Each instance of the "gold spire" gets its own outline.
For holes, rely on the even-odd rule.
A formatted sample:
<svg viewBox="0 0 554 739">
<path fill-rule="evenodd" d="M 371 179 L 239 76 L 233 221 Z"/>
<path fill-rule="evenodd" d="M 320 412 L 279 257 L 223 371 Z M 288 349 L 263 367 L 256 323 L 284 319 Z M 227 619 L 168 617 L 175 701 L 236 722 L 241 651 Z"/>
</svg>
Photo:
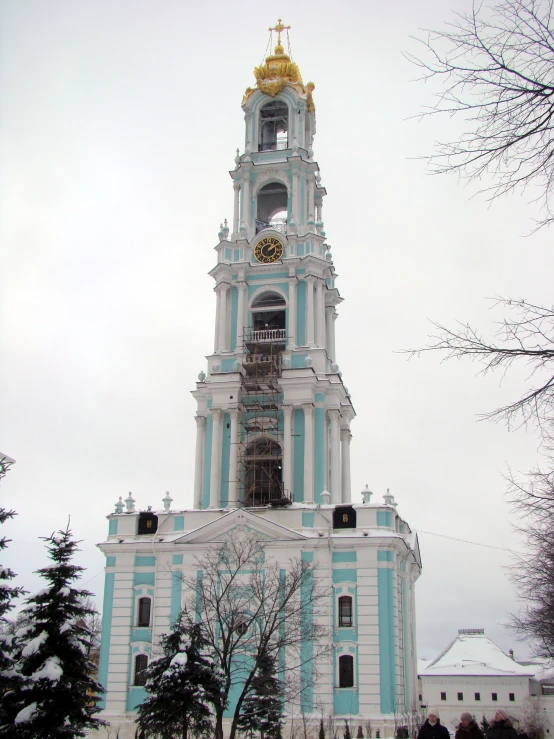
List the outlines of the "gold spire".
<svg viewBox="0 0 554 739">
<path fill-rule="evenodd" d="M 309 112 L 314 110 L 312 92 L 314 88 L 313 83 L 304 86 L 299 68 L 284 51 L 281 41 L 281 32 L 290 30 L 290 26 L 283 25 L 282 19 L 278 18 L 277 25 L 268 29 L 271 33 L 277 32 L 277 44 L 274 49 L 274 54 L 267 56 L 264 63 L 254 69 L 258 89 L 263 93 L 274 97 L 288 85 L 294 88 L 300 96 L 305 96 Z M 243 105 L 257 88 L 249 88 L 244 92 Z"/>
</svg>

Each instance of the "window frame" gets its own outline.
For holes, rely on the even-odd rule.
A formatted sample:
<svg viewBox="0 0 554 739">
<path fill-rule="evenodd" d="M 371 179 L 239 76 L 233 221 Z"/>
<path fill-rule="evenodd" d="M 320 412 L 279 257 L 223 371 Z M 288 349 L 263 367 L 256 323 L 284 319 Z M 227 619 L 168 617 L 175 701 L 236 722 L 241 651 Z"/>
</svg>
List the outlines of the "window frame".
<svg viewBox="0 0 554 739">
<path fill-rule="evenodd" d="M 351 689 L 355 687 L 355 656 L 350 653 L 343 653 L 338 656 L 338 688 L 343 689 Z M 345 676 L 350 677 L 351 684 L 342 684 Z M 345 664 L 344 670 L 340 667 Z M 349 668 L 345 666 L 349 664 Z"/>
<path fill-rule="evenodd" d="M 348 594 L 340 594 L 337 599 L 338 625 L 339 628 L 352 628 L 354 624 L 354 599 L 352 595 Z M 342 602 L 349 600 L 349 618 L 347 615 L 343 615 L 342 610 Z M 349 622 L 344 622 L 349 620 Z"/>
<path fill-rule="evenodd" d="M 457 692 L 457 699 L 458 701 L 462 701 L 464 700 L 463 696 L 463 692 Z"/>
<path fill-rule="evenodd" d="M 153 600 L 151 596 L 140 594 L 137 599 L 136 620 L 136 628 L 150 628 L 152 624 L 152 612 Z M 142 617 L 142 603 L 147 601 L 149 602 L 148 609 L 148 623 L 142 622 L 141 615 Z"/>
<path fill-rule="evenodd" d="M 494 702 L 498 702 L 498 693 L 494 692 L 491 692 L 491 701 Z"/>
<path fill-rule="evenodd" d="M 135 655 L 133 665 L 133 687 L 144 687 L 146 683 L 146 678 L 138 677 L 145 672 L 149 665 L 149 659 L 148 655 L 143 652 Z M 142 669 L 138 670 L 138 662 L 146 659 L 146 664 Z M 139 678 L 141 682 L 137 682 L 137 678 Z"/>
<path fill-rule="evenodd" d="M 474 695 L 474 699 L 476 702 L 481 700 L 481 696 L 480 692 L 475 692 Z"/>
<path fill-rule="evenodd" d="M 440 696 L 441 701 L 445 701 L 447 700 L 447 696 L 446 692 L 441 691 L 440 694 L 441 698 Z"/>
<path fill-rule="evenodd" d="M 509 702 L 515 702 L 515 693 L 509 693 Z"/>
</svg>

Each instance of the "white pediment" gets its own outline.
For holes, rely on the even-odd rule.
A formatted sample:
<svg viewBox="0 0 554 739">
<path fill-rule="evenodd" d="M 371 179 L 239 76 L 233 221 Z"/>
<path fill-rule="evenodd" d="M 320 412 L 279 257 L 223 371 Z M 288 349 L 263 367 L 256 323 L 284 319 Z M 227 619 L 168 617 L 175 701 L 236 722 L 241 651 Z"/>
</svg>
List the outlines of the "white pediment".
<svg viewBox="0 0 554 739">
<path fill-rule="evenodd" d="M 231 532 L 242 531 L 246 534 L 254 534 L 261 541 L 304 541 L 307 537 L 300 533 L 282 525 L 261 517 L 244 509 L 236 509 L 225 514 L 218 519 L 191 531 L 174 540 L 175 544 L 187 544 L 208 543 L 220 541 Z"/>
</svg>

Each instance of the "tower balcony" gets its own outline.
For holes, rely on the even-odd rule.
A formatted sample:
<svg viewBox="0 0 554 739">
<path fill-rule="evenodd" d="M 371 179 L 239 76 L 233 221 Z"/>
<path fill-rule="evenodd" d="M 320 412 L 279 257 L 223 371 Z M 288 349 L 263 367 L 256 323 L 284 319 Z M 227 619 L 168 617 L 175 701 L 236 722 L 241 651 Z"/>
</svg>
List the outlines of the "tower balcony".
<svg viewBox="0 0 554 739">
<path fill-rule="evenodd" d="M 271 229 L 279 232 L 285 235 L 287 234 L 287 219 L 273 219 L 272 221 L 268 222 L 256 219 L 255 224 L 257 234 L 264 230 Z"/>
<path fill-rule="evenodd" d="M 249 329 L 247 336 L 247 343 L 252 344 L 286 343 L 286 329 L 282 328 L 265 328 L 263 329 Z"/>
</svg>

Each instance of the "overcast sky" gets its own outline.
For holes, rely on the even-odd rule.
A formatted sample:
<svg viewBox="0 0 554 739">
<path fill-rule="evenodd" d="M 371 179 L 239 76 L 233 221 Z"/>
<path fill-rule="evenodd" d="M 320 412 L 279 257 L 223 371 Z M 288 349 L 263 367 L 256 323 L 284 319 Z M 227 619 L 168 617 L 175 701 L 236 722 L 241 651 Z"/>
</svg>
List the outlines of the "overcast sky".
<svg viewBox="0 0 554 739">
<path fill-rule="evenodd" d="M 184 0 L 4 1 L 0 3 L 1 197 L 1 389 L 0 450 L 18 460 L 2 484 L 2 502 L 20 513 L 3 531 L 13 539 L 6 558 L 29 591 L 41 587 L 33 571 L 46 563 L 42 537 L 70 521 L 76 537 L 83 540 L 79 561 L 88 569 L 82 581 L 101 598 L 104 560 L 95 545 L 107 535 L 106 516 L 131 489 L 140 508 L 157 507 L 168 489 L 177 509 L 192 505 L 195 428 L 192 389 L 212 345 L 215 298 L 210 277 L 220 221 L 232 217 L 234 155 L 244 142 L 241 98 L 265 52 L 274 11 L 252 0 L 193 3 Z M 323 215 L 343 298 L 337 328 L 337 356 L 358 415 L 352 426 L 353 500 L 367 482 L 378 498 L 390 487 L 401 513 L 420 534 L 424 572 L 417 586 L 419 657 L 433 658 L 462 628 L 480 627 L 503 648 L 528 653 L 503 625 L 519 603 L 509 579 L 510 550 L 520 548 L 504 498 L 506 466 L 525 471 L 537 461 L 538 439 L 530 432 L 477 421 L 477 415 L 521 394 L 526 373 L 482 378 L 471 363 L 441 363 L 436 355 L 408 361 L 398 350 L 426 344 L 432 320 L 468 320 L 491 336 L 501 314 L 490 310 L 489 297 L 500 295 L 550 303 L 554 256 L 551 231 L 524 238 L 538 213 L 523 195 L 510 196 L 492 205 L 453 178 L 430 177 L 418 156 L 429 152 L 436 138 L 448 139 L 456 130 L 451 120 L 408 120 L 431 100 L 432 88 L 413 81 L 418 73 L 401 55 L 416 48 L 412 35 L 450 19 L 450 9 L 467 9 L 469 0 L 303 2 L 282 0 L 277 11 L 290 26 L 293 55 L 306 81 L 314 80 L 318 130 L 314 147 L 327 191 Z"/>
</svg>

